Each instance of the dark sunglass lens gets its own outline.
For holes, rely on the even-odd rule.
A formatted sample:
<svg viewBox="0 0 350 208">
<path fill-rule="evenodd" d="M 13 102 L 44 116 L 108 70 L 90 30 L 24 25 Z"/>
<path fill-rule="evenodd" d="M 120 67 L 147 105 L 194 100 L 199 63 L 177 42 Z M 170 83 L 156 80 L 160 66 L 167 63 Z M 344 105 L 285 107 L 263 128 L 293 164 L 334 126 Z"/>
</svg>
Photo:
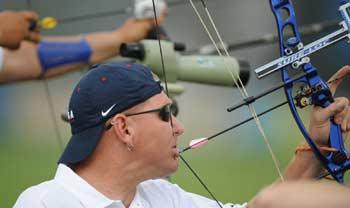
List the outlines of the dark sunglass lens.
<svg viewBox="0 0 350 208">
<path fill-rule="evenodd" d="M 177 103 L 176 105 L 176 103 L 172 103 L 170 106 L 170 110 L 172 114 L 172 115 L 176 117 L 178 113 Z"/>
<path fill-rule="evenodd" d="M 169 105 L 165 106 L 164 106 L 159 113 L 160 116 L 162 120 L 166 122 L 170 121 L 171 115 L 171 110 Z"/>
</svg>

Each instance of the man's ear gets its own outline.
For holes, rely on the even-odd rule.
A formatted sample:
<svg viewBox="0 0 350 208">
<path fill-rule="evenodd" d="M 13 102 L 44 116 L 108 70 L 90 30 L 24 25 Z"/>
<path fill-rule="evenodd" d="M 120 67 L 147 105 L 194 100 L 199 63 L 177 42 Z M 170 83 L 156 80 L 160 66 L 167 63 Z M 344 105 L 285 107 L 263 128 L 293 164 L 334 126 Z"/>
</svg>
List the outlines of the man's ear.
<svg viewBox="0 0 350 208">
<path fill-rule="evenodd" d="M 112 127 L 112 131 L 121 142 L 127 145 L 133 145 L 133 128 L 127 120 L 127 118 L 125 115 L 121 114 L 118 114 L 114 116 L 111 121 Z"/>
</svg>

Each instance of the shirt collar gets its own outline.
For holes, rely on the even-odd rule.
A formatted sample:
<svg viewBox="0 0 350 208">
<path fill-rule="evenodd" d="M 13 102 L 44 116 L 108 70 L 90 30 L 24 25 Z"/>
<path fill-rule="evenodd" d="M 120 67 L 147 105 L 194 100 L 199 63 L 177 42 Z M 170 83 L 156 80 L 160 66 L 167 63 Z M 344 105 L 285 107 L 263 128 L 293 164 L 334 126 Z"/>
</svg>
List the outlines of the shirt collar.
<svg viewBox="0 0 350 208">
<path fill-rule="evenodd" d="M 116 208 L 124 208 L 123 203 L 119 200 L 114 201 L 108 198 L 98 191 L 92 186 L 79 176 L 72 170 L 64 164 L 59 164 L 54 180 L 58 182 L 61 185 L 67 190 L 74 194 L 81 203 L 87 208 L 102 208 L 110 206 L 112 204 L 114 204 Z"/>
</svg>

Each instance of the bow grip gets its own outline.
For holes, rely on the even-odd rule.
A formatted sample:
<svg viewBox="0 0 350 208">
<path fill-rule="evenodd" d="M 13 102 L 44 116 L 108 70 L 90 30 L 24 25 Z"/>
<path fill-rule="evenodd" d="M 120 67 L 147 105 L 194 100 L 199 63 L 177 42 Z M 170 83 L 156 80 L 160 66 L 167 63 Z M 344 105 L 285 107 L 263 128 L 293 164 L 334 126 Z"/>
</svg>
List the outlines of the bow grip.
<svg viewBox="0 0 350 208">
<path fill-rule="evenodd" d="M 330 172 L 336 180 L 342 183 L 343 182 L 344 172 L 350 168 L 349 153 L 345 148 L 342 134 L 341 125 L 334 122 L 334 117 L 330 117 L 329 141 L 329 147 L 336 149 L 337 150 L 332 152 L 326 156 L 327 160 L 327 165 L 331 172 Z M 321 84 L 316 85 L 315 87 L 317 90 L 317 87 L 322 88 L 322 89 L 313 95 L 313 103 L 318 106 L 325 108 L 332 104 L 334 100 L 330 91 L 327 85 L 321 80 Z"/>
<path fill-rule="evenodd" d="M 342 134 L 341 127 L 340 125 L 335 123 L 333 118 L 331 118 L 330 130 L 329 143 L 330 147 L 337 149 L 337 151 L 333 152 L 332 152 L 326 156 L 328 163 L 328 167 L 331 171 L 329 172 L 338 182 L 343 183 L 344 181 L 344 175 L 346 171 L 350 169 L 350 167 L 349 152 L 344 148 L 344 144 Z"/>
<path fill-rule="evenodd" d="M 329 143 L 330 147 L 334 148 L 345 154 L 345 158 L 344 159 L 346 160 L 348 156 L 348 154 L 344 147 L 342 132 L 340 124 L 336 124 L 333 117 L 330 120 L 330 128 Z M 340 162 L 343 163 L 344 161 Z M 337 163 L 336 161 L 335 163 Z"/>
</svg>

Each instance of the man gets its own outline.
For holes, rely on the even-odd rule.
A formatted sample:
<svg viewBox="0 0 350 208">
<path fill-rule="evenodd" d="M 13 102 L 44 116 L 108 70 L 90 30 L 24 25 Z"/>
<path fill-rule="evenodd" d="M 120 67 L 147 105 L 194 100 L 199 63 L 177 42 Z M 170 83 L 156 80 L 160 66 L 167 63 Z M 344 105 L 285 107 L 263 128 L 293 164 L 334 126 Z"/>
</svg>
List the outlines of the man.
<svg viewBox="0 0 350 208">
<path fill-rule="evenodd" d="M 165 94 L 159 84 L 153 80 L 150 69 L 136 64 L 104 64 L 96 67 L 83 77 L 74 89 L 70 101 L 68 113 L 73 134 L 60 159 L 58 169 L 54 179 L 32 187 L 23 192 L 15 204 L 14 208 L 37 207 L 55 208 L 59 207 L 74 208 L 85 207 L 128 207 L 132 208 L 137 207 L 149 208 L 166 207 L 187 208 L 191 207 L 206 208 L 218 208 L 219 206 L 215 201 L 185 191 L 179 187 L 159 178 L 170 175 L 178 169 L 178 156 L 177 139 L 184 131 L 184 127 L 170 112 L 171 101 Z M 285 180 L 294 180 L 298 178 L 310 178 L 319 173 L 321 169 L 320 165 L 312 154 L 297 154 L 285 174 Z M 344 116 L 341 112 L 348 108 L 348 100 L 344 98 L 337 98 L 335 103 L 325 110 L 316 112 L 323 115 L 314 116 L 313 122 L 310 126 L 311 130 L 324 128 L 324 123 L 331 115 L 339 118 Z M 316 141 L 320 142 L 327 136 L 315 133 Z M 228 204 L 221 206 L 238 208 L 248 206 Z M 255 207 L 253 202 L 248 208 Z"/>
<path fill-rule="evenodd" d="M 22 11 L 18 12 L 8 11 L 0 12 L 0 46 L 2 46 L 11 49 L 18 49 L 20 45 L 22 40 L 27 40 L 37 42 L 40 40 L 39 29 L 33 30 L 29 30 L 31 23 L 38 20 L 38 16 L 36 13 L 29 11 Z"/>
<path fill-rule="evenodd" d="M 119 55 L 119 49 L 121 44 L 125 42 L 137 42 L 146 38 L 149 33 L 154 28 L 155 24 L 153 19 L 129 19 L 120 27 L 113 31 L 91 33 L 83 36 L 67 37 L 47 37 L 37 44 L 30 41 L 24 41 L 20 44 L 21 39 L 17 39 L 16 46 L 21 46 L 16 50 L 11 50 L 0 47 L 0 84 L 17 81 L 38 79 L 39 78 L 47 78 L 60 75 L 67 72 L 82 68 L 90 64 L 95 64 L 103 61 L 109 58 Z M 7 35 L 0 36 L 0 41 L 10 40 L 4 38 L 18 35 L 15 30 L 7 30 L 2 33 Z M 160 23 L 165 19 L 164 15 L 159 18 Z M 28 23 L 25 26 L 28 34 Z M 1 15 L 0 17 L 0 29 L 1 27 Z M 3 46 L 11 46 L 8 43 Z"/>
</svg>

